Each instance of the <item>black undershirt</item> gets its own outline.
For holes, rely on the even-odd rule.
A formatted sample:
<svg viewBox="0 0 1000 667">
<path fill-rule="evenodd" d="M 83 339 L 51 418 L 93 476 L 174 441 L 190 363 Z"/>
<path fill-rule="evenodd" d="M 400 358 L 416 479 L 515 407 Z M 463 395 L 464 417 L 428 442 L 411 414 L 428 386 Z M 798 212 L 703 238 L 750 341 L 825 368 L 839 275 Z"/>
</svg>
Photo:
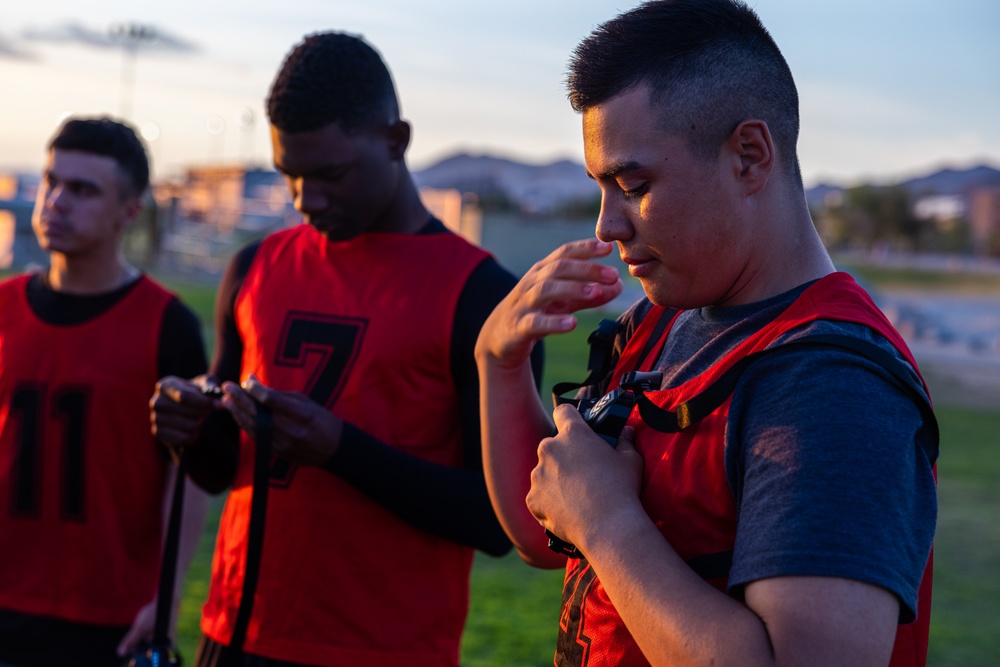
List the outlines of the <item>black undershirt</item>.
<svg viewBox="0 0 1000 667">
<path fill-rule="evenodd" d="M 202 341 L 200 323 L 196 315 L 175 297 L 168 304 L 164 313 L 160 332 L 157 361 L 158 377 L 170 375 L 187 378 L 204 373 L 207 366 L 206 355 Z M 80 324 L 101 315 L 115 305 L 139 283 L 138 278 L 113 291 L 95 295 L 68 294 L 53 290 L 48 284 L 47 273 L 43 272 L 32 277 L 27 286 L 27 299 L 34 314 L 49 324 L 57 326 L 70 326 Z"/>
<path fill-rule="evenodd" d="M 499 556 L 512 548 L 492 509 L 483 476 L 479 412 L 479 381 L 473 353 L 480 328 L 496 305 L 516 283 L 516 278 L 490 257 L 471 272 L 455 309 L 451 354 L 452 377 L 458 394 L 463 453 L 463 468 L 435 464 L 403 452 L 346 422 L 339 447 L 324 469 L 343 478 L 378 503 L 411 524 L 439 536 Z M 216 353 L 210 371 L 218 381 L 239 381 L 243 346 L 235 322 L 235 300 L 260 243 L 256 243 L 242 249 L 230 264 L 219 288 L 216 305 Z M 235 475 L 238 449 L 238 429 L 227 413 L 219 412 L 206 419 L 198 445 L 188 453 L 189 473 L 194 481 L 211 493 L 218 493 L 229 487 Z M 537 345 L 531 359 L 537 386 L 540 382 L 543 359 L 542 345 Z M 425 234 L 452 233 L 434 219 L 417 233 Z"/>
</svg>

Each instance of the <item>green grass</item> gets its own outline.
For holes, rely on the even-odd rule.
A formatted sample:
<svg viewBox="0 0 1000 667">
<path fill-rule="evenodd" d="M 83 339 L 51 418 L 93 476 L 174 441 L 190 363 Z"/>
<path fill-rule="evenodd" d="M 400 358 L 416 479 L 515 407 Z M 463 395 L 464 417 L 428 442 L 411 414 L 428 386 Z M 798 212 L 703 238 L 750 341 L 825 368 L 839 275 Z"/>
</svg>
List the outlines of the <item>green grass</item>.
<svg viewBox="0 0 1000 667">
<path fill-rule="evenodd" d="M 991 412 L 947 406 L 937 410 L 943 436 L 939 466 L 940 515 L 935 550 L 936 563 L 929 666 L 934 667 L 985 667 L 994 665 L 1000 652 L 1000 520 L 1000 435 L 1000 410 Z M 498 559 L 478 554 L 472 573 L 470 612 L 462 647 L 463 667 L 530 667 L 551 665 L 558 620 L 562 572 L 542 571 L 525 566 L 514 553 Z M 221 498 L 215 500 L 198 555 L 188 576 L 176 639 L 184 656 L 192 659 L 197 642 L 200 605 L 205 598 Z M 542 395 L 548 403 L 552 384 L 558 381 L 582 381 L 586 374 L 586 338 L 603 315 L 591 312 L 581 314 L 581 324 L 574 332 L 547 340 Z M 215 290 L 167 281 L 200 315 L 208 329 Z M 898 272 L 868 278 L 880 286 L 899 277 Z"/>
<path fill-rule="evenodd" d="M 1000 652 L 1000 521 L 1000 441 L 1000 413 L 948 407 L 936 409 L 942 433 L 941 453 L 938 466 L 939 486 L 939 518 L 935 546 L 935 568 L 929 664 L 935 667 L 985 667 L 995 665 Z"/>
</svg>

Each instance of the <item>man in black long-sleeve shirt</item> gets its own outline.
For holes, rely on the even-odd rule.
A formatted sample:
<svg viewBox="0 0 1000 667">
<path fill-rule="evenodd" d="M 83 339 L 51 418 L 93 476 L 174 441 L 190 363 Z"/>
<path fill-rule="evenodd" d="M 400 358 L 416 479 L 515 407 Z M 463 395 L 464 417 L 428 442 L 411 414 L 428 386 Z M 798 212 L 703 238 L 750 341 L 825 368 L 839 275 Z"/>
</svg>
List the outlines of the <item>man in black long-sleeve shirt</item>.
<svg viewBox="0 0 1000 667">
<path fill-rule="evenodd" d="M 455 666 L 467 606 L 468 576 L 473 548 L 498 556 L 511 548 L 486 495 L 480 448 L 478 375 L 472 353 L 481 324 L 516 281 L 487 254 L 451 233 L 422 206 L 404 162 L 411 128 L 400 118 L 391 79 L 377 52 L 357 37 L 330 32 L 309 37 L 292 52 L 275 81 L 268 102 L 276 167 L 283 173 L 306 224 L 275 233 L 238 253 L 226 273 L 217 301 L 217 351 L 210 375 L 190 381 L 164 377 L 153 402 L 153 432 L 171 446 L 190 445 L 191 478 L 212 492 L 232 487 L 220 526 L 212 583 L 202 622 L 204 639 L 197 663 L 208 666 L 230 656 L 246 571 L 256 400 L 274 414 L 271 479 L 258 582 L 241 655 L 242 664 L 393 665 Z M 200 388 L 222 385 L 222 399 L 202 395 Z M 540 376 L 541 349 L 535 355 L 536 378 Z"/>
</svg>

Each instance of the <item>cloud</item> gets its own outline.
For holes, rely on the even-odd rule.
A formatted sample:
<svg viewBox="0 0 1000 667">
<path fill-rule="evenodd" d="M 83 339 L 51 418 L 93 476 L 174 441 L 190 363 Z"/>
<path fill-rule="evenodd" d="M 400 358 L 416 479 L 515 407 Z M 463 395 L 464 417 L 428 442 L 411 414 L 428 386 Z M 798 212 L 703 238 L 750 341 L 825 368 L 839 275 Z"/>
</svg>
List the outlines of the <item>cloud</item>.
<svg viewBox="0 0 1000 667">
<path fill-rule="evenodd" d="M 172 53 L 195 53 L 200 51 L 199 47 L 193 43 L 171 34 L 159 27 L 133 24 L 117 24 L 106 30 L 96 30 L 78 23 L 72 22 L 39 28 L 26 28 L 22 33 L 22 38 L 29 41 L 64 44 L 76 44 L 96 48 L 121 48 L 126 42 L 133 42 L 138 49 L 151 52 Z"/>
<path fill-rule="evenodd" d="M 0 34 L 0 59 L 31 61 L 36 59 L 35 55 L 18 47 L 18 45 Z"/>
</svg>

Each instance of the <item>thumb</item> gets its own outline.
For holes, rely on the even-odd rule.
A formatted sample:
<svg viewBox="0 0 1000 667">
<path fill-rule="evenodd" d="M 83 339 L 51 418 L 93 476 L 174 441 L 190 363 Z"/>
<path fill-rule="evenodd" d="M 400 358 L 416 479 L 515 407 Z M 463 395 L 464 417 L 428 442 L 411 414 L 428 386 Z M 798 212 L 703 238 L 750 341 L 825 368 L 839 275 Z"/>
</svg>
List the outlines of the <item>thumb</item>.
<svg viewBox="0 0 1000 667">
<path fill-rule="evenodd" d="M 123 657 L 127 656 L 134 652 L 143 638 L 141 629 L 134 624 L 122 639 L 117 648 L 117 652 L 118 656 Z"/>
<path fill-rule="evenodd" d="M 620 452 L 623 451 L 632 452 L 636 452 L 635 443 L 635 429 L 631 426 L 625 426 L 622 431 L 617 441 L 616 450 Z"/>
<path fill-rule="evenodd" d="M 255 375 L 251 374 L 242 386 L 245 391 L 260 404 L 269 407 L 276 415 L 279 413 L 296 421 L 301 421 L 306 418 L 306 414 L 312 402 L 306 395 L 296 392 L 278 391 L 262 383 Z"/>
<path fill-rule="evenodd" d="M 242 389 L 250 396 L 260 402 L 265 403 L 269 396 L 269 388 L 260 381 L 255 375 L 251 373 L 246 381 L 241 384 Z"/>
</svg>

